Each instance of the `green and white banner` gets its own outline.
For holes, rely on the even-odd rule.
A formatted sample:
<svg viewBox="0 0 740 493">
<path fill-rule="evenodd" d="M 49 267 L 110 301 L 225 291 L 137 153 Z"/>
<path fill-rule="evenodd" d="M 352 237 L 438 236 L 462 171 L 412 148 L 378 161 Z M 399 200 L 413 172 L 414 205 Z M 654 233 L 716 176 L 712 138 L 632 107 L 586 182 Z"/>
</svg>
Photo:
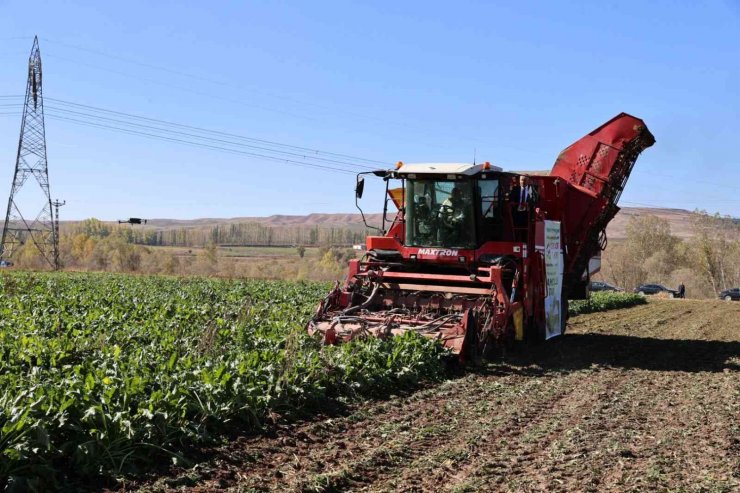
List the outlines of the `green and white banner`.
<svg viewBox="0 0 740 493">
<path fill-rule="evenodd" d="M 544 227 L 545 245 L 544 252 L 547 287 L 545 301 L 545 307 L 546 325 L 545 338 L 548 339 L 562 334 L 562 317 L 565 315 L 561 313 L 562 303 L 562 286 L 564 262 L 563 261 L 563 253 L 561 245 L 561 226 L 559 221 L 554 221 L 544 220 Z"/>
</svg>

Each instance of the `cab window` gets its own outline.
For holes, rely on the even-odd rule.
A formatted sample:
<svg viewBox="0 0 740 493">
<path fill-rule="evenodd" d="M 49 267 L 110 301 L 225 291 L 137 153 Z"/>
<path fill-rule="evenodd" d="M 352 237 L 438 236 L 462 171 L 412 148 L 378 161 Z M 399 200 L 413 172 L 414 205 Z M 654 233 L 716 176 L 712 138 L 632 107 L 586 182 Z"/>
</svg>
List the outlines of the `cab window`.
<svg viewBox="0 0 740 493">
<path fill-rule="evenodd" d="M 473 181 L 456 181 L 424 179 L 406 181 L 406 244 L 410 246 L 421 246 L 454 248 L 475 248 L 475 237 L 473 197 Z"/>
</svg>

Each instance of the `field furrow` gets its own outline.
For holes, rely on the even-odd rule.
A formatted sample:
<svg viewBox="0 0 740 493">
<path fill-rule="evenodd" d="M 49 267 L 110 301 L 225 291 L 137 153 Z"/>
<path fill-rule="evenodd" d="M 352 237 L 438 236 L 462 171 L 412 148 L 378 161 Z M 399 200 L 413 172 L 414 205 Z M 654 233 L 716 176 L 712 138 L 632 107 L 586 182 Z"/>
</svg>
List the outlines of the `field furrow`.
<svg viewBox="0 0 740 493">
<path fill-rule="evenodd" d="M 445 369 L 439 345 L 413 334 L 384 341 L 375 339 L 327 348 L 304 333 L 303 324 L 328 286 L 300 283 L 151 278 L 103 275 L 12 274 L 0 277 L 0 446 L 0 479 L 16 490 L 188 491 L 423 492 L 504 491 L 508 492 L 643 491 L 728 492 L 740 491 L 740 303 L 682 300 L 651 300 L 647 304 L 572 317 L 566 336 L 539 345 L 507 347 L 505 355 L 475 367 Z"/>
<path fill-rule="evenodd" d="M 479 369 L 408 395 L 355 407 L 336 417 L 281 428 L 273 438 L 253 438 L 222 448 L 192 481 L 192 491 L 210 491 L 217 488 L 235 491 L 635 491 L 733 491 L 740 487 L 738 459 L 740 410 L 740 306 L 726 303 L 664 300 L 633 308 L 580 316 L 571 320 L 569 336 L 535 348 L 519 349 Z M 164 479 L 146 486 L 154 491 L 172 489 Z"/>
</svg>

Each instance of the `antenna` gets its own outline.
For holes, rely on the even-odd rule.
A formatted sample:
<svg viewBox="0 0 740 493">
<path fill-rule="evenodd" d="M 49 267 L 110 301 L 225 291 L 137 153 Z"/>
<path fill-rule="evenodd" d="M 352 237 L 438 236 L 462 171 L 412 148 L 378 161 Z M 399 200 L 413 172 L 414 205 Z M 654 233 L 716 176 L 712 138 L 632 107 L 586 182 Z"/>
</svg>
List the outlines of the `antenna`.
<svg viewBox="0 0 740 493">
<path fill-rule="evenodd" d="M 474 155 L 473 164 L 475 167 L 476 161 L 476 156 L 477 150 L 474 146 Z"/>
<path fill-rule="evenodd" d="M 0 258 L 6 260 L 11 257 L 19 245 L 23 245 L 29 241 L 36 247 L 45 261 L 54 269 L 58 269 L 58 241 L 50 195 L 46 146 L 42 88 L 42 66 L 38 40 L 35 36 L 28 64 L 28 78 L 15 169 L 0 246 Z M 23 190 L 23 186 L 31 176 L 40 187 L 29 186 Z M 29 214 L 25 216 L 22 210 Z"/>
</svg>

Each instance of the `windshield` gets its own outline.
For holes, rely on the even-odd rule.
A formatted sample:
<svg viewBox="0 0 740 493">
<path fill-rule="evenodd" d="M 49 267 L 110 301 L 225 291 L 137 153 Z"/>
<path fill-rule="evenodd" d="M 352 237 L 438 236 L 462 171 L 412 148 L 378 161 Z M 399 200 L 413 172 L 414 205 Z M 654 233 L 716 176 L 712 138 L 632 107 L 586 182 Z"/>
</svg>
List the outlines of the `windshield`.
<svg viewBox="0 0 740 493">
<path fill-rule="evenodd" d="M 406 245 L 411 246 L 423 246 L 453 248 L 475 248 L 475 228 L 473 204 L 473 181 L 468 181 L 420 180 L 406 180 Z"/>
</svg>

